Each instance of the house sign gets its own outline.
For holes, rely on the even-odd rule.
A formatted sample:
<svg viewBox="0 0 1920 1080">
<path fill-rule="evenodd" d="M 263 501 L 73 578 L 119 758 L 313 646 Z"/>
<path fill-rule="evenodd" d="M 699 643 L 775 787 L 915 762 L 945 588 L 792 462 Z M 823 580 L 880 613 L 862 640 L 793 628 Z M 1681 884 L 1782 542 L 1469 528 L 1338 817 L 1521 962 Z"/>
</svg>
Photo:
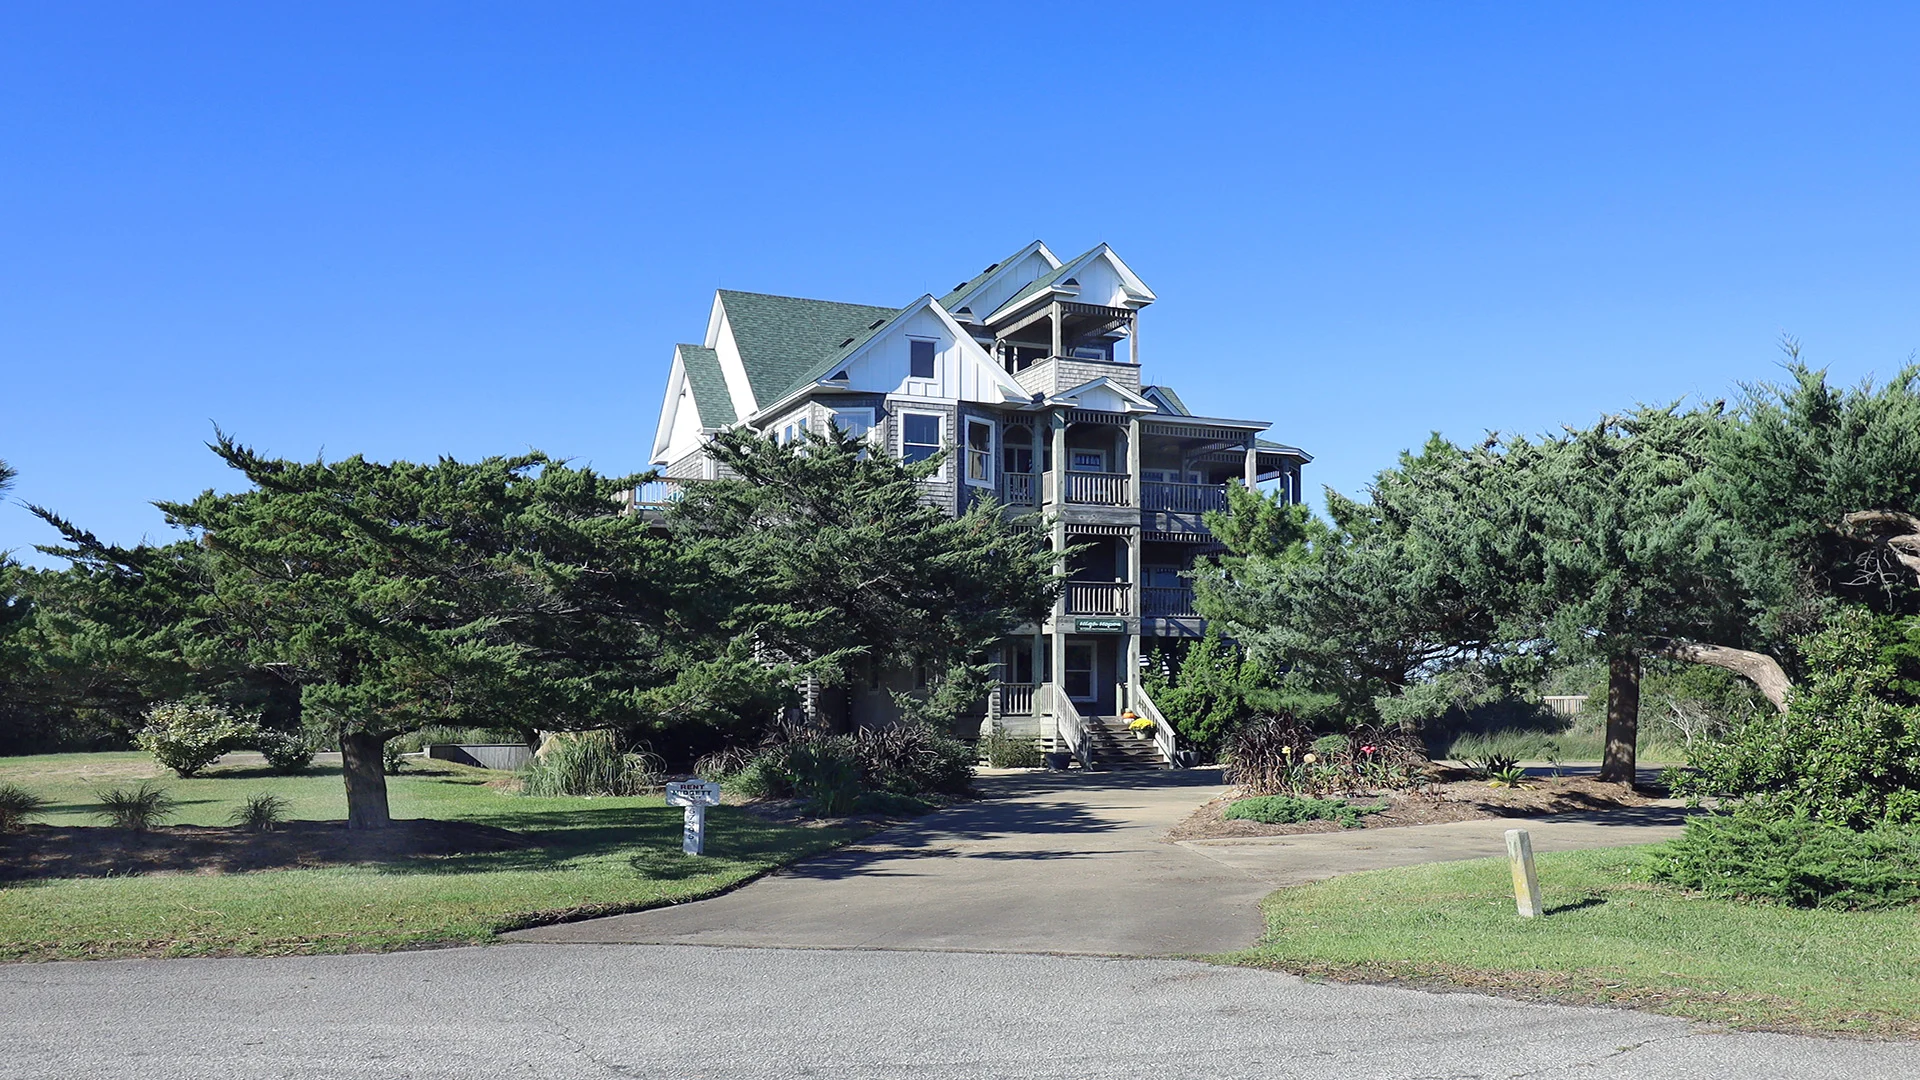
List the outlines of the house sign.
<svg viewBox="0 0 1920 1080">
<path fill-rule="evenodd" d="M 1127 632 L 1127 623 L 1125 619 L 1111 618 L 1077 618 L 1075 622 L 1075 632 L 1082 633 L 1123 634 Z"/>
</svg>

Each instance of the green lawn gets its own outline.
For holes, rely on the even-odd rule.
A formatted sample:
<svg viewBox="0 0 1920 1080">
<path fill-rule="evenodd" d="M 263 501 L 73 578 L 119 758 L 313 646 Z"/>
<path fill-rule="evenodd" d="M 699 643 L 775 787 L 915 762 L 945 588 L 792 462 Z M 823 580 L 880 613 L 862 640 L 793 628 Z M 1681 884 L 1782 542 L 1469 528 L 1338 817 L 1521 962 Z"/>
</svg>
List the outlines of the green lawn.
<svg viewBox="0 0 1920 1080">
<path fill-rule="evenodd" d="M 681 810 L 664 806 L 659 796 L 615 799 L 525 799 L 485 785 L 500 774 L 449 766 L 389 779 L 394 816 L 464 820 L 523 832 L 536 841 L 527 849 L 370 865 L 215 875 L 172 875 L 48 880 L 0 885 L 0 960 L 336 952 L 489 940 L 496 932 L 581 913 L 615 913 L 712 895 L 779 865 L 842 844 L 859 835 L 858 829 L 776 826 L 728 805 L 709 810 L 707 856 L 690 858 L 680 854 Z M 290 802 L 289 818 L 341 819 L 345 812 L 341 778 L 335 766 L 297 777 L 277 777 L 255 769 L 215 769 L 199 779 L 164 781 L 181 804 L 173 824 L 224 824 L 230 811 L 249 794 L 268 790 Z M 143 753 L 60 755 L 0 759 L 0 783 L 14 782 L 52 801 L 46 824 L 89 824 L 93 790 L 166 775 Z"/>
<path fill-rule="evenodd" d="M 1920 1034 L 1920 909 L 1848 913 L 1704 899 L 1650 883 L 1643 863 L 1649 846 L 1542 855 L 1537 861 L 1548 914 L 1532 921 L 1517 918 L 1506 860 L 1475 860 L 1362 873 L 1278 892 L 1267 900 L 1268 935 L 1262 944 L 1226 961 L 1341 979 L 1458 987 L 1565 1001 L 1627 1005 L 1743 1027 L 1909 1035 Z"/>
</svg>

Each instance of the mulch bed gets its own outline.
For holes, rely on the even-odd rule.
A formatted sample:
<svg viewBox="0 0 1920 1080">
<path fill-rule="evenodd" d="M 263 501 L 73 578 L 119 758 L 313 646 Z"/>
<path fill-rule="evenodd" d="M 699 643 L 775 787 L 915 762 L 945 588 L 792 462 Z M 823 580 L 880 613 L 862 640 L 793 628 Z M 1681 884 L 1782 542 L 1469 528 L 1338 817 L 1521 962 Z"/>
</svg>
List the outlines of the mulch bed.
<svg viewBox="0 0 1920 1080">
<path fill-rule="evenodd" d="M 385 830 L 348 830 L 344 821 L 291 821 L 263 833 L 236 827 L 166 826 L 139 833 L 108 827 L 30 825 L 20 832 L 0 835 L 0 881 L 154 874 L 213 874 L 387 862 L 527 848 L 535 843 L 522 833 L 468 822 L 412 819 L 396 821 Z"/>
<path fill-rule="evenodd" d="M 1603 784 L 1589 777 L 1532 778 L 1522 789 L 1494 788 L 1449 771 L 1421 791 L 1352 796 L 1349 801 L 1358 804 L 1388 803 L 1387 811 L 1361 816 L 1361 828 L 1389 828 L 1506 817 L 1528 817 L 1572 813 L 1602 812 L 1649 806 L 1663 794 L 1643 788 L 1633 790 L 1618 784 Z M 1276 824 L 1224 819 L 1224 811 L 1241 795 L 1235 794 L 1208 802 L 1166 835 L 1168 840 L 1183 840 L 1273 836 L 1342 831 L 1339 824 L 1328 821 Z"/>
</svg>

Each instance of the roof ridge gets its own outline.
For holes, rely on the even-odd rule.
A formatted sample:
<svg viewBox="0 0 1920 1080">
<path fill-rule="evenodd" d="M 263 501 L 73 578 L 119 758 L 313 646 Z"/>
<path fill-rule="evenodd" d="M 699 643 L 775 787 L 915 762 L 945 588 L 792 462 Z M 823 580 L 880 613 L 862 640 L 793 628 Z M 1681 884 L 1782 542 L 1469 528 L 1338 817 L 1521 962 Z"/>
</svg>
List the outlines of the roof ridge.
<svg viewBox="0 0 1920 1080">
<path fill-rule="evenodd" d="M 723 295 L 747 296 L 785 300 L 795 300 L 807 303 L 830 304 L 846 307 L 857 307 L 883 309 L 891 311 L 901 310 L 898 305 L 879 305 L 797 296 L 789 294 L 769 293 L 744 290 L 717 288 L 716 293 Z"/>
</svg>

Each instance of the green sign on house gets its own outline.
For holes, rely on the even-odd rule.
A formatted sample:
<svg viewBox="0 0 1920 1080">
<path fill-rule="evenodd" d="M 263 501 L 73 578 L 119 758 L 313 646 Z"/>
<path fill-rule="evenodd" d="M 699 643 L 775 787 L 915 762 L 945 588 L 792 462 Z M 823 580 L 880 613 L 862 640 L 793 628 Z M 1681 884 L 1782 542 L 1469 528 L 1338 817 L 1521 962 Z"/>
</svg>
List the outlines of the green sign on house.
<svg viewBox="0 0 1920 1080">
<path fill-rule="evenodd" d="M 1127 624 L 1125 619 L 1113 618 L 1077 618 L 1075 622 L 1075 632 L 1086 633 L 1122 634 L 1127 633 Z"/>
</svg>

